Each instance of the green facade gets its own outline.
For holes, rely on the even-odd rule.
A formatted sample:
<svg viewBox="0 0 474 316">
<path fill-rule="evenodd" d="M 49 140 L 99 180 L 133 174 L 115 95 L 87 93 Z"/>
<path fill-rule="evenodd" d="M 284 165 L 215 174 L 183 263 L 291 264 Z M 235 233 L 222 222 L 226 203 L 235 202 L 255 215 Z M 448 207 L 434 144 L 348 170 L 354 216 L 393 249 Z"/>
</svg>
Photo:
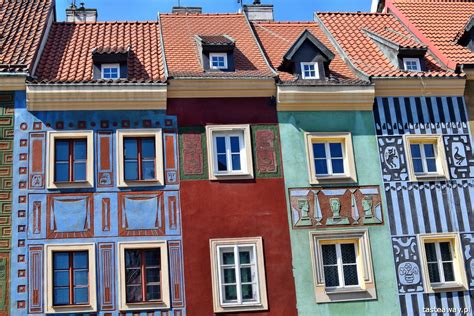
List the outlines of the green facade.
<svg viewBox="0 0 474 316">
<path fill-rule="evenodd" d="M 292 249 L 294 276 L 296 285 L 297 305 L 298 312 L 300 316 L 321 315 L 380 315 L 400 315 L 394 266 L 385 204 L 373 117 L 373 113 L 369 111 L 323 111 L 319 112 L 278 112 L 279 119 L 286 192 L 292 188 L 318 188 L 309 184 L 304 132 L 351 132 L 358 183 L 353 185 L 375 185 L 381 187 L 384 224 L 376 226 L 366 226 L 329 228 L 333 230 L 347 230 L 367 227 L 369 231 L 374 275 L 377 292 L 377 300 L 345 302 L 316 303 L 313 276 L 309 233 L 317 229 L 292 229 L 291 211 L 289 207 L 288 211 Z M 349 187 L 352 185 L 340 183 L 335 186 Z"/>
</svg>

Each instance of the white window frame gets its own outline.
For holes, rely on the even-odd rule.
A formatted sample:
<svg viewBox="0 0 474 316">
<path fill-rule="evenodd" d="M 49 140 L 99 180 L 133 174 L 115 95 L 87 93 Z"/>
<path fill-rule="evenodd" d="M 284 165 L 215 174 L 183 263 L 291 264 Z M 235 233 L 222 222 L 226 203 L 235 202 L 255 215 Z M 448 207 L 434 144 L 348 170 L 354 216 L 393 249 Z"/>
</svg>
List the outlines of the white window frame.
<svg viewBox="0 0 474 316">
<path fill-rule="evenodd" d="M 107 64 L 101 64 L 101 79 L 108 80 L 115 80 L 120 79 L 121 76 L 120 71 L 120 64 L 118 63 L 111 63 Z M 107 69 L 117 69 L 118 78 L 104 78 L 104 70 Z"/>
<path fill-rule="evenodd" d="M 227 53 L 209 53 L 209 65 L 210 69 L 218 69 L 216 70 L 223 69 L 228 69 L 228 58 Z M 215 66 L 213 65 L 212 60 L 213 57 L 223 57 L 224 61 L 224 65 L 223 67 Z"/>
<path fill-rule="evenodd" d="M 405 72 L 406 71 L 410 71 L 417 72 L 421 71 L 421 66 L 420 59 L 418 58 L 403 58 L 403 63 Z M 408 63 L 410 63 L 411 62 L 415 62 L 416 64 L 416 69 L 408 69 Z"/>
<path fill-rule="evenodd" d="M 168 250 L 167 241 L 152 241 L 148 242 L 118 242 L 119 257 L 119 261 L 118 265 L 119 269 L 119 284 L 118 288 L 119 294 L 119 307 L 121 311 L 146 310 L 150 310 L 167 309 L 171 308 L 171 304 L 169 284 L 170 284 L 169 275 Z M 160 248 L 161 264 L 161 292 L 162 300 L 158 302 L 136 303 L 126 303 L 126 289 L 125 266 L 125 250 L 130 249 L 155 249 Z"/>
<path fill-rule="evenodd" d="M 250 130 L 250 125 L 208 125 L 206 128 L 206 135 L 208 152 L 209 180 L 218 180 L 225 179 L 229 180 L 236 179 L 251 179 L 254 177 L 253 170 L 253 165 L 251 141 Z M 240 151 L 241 171 L 219 171 L 217 163 L 217 153 L 215 137 L 220 135 L 229 136 L 234 136 L 238 135 L 240 139 Z M 228 160 L 230 155 L 226 154 Z M 228 168 L 231 165 L 228 161 Z"/>
<path fill-rule="evenodd" d="M 352 183 L 357 182 L 357 176 L 352 141 L 352 136 L 350 132 L 336 132 L 332 133 L 320 132 L 305 132 L 306 150 L 308 166 L 308 176 L 310 184 L 316 184 L 336 182 Z M 344 174 L 316 175 L 315 160 L 313 149 L 313 143 L 331 143 L 329 142 L 341 143 L 342 147 L 344 164 Z M 332 170 L 332 166 L 328 166 L 329 170 Z M 327 156 L 328 152 L 326 152 Z"/>
<path fill-rule="evenodd" d="M 344 276 L 342 257 L 341 250 L 341 244 L 353 244 L 354 246 L 356 257 L 356 265 L 359 266 L 360 264 L 360 259 L 358 253 L 358 249 L 357 247 L 358 243 L 354 241 L 340 241 L 342 242 L 329 243 L 325 245 L 335 245 L 336 249 L 337 263 L 339 282 L 340 285 L 336 287 L 326 287 L 326 290 L 329 291 L 333 290 L 334 291 L 347 289 L 351 290 L 352 289 L 360 289 L 360 283 L 361 285 L 360 276 L 358 273 L 358 285 L 345 285 Z M 324 262 L 323 265 L 324 267 Z"/>
<path fill-rule="evenodd" d="M 310 247 L 313 269 L 314 286 L 316 302 L 321 303 L 363 300 L 373 300 L 377 298 L 370 246 L 369 233 L 367 229 L 359 230 L 339 230 L 317 231 L 309 233 L 310 241 Z M 358 274 L 359 286 L 331 287 L 326 287 L 325 282 L 322 251 L 321 245 L 336 244 L 342 244 L 344 243 L 354 243 L 356 248 Z M 339 277 L 344 276 L 339 271 Z"/>
<path fill-rule="evenodd" d="M 302 79 L 320 79 L 319 72 L 319 64 L 316 62 L 301 62 L 301 69 Z M 307 66 L 314 66 L 315 76 L 307 76 L 306 77 L 304 67 Z"/>
<path fill-rule="evenodd" d="M 407 159 L 409 174 L 410 181 L 417 181 L 440 180 L 445 180 L 449 179 L 449 175 L 446 156 L 445 154 L 442 136 L 440 135 L 432 135 L 425 134 L 421 135 L 404 135 L 405 148 Z M 424 144 L 426 143 L 434 145 L 437 173 L 429 172 L 421 174 L 414 171 L 413 159 L 411 149 L 411 144 Z M 423 160 L 423 164 L 426 164 L 425 160 Z"/>
<path fill-rule="evenodd" d="M 468 291 L 468 283 L 464 263 L 465 263 L 460 236 L 458 233 L 438 233 L 436 234 L 422 234 L 418 235 L 418 239 L 420 258 L 422 269 L 422 275 L 424 283 L 424 289 L 426 293 L 462 291 Z M 453 262 L 453 267 L 455 278 L 455 282 L 433 283 L 430 282 L 427 258 L 425 248 L 425 243 L 439 243 L 441 242 L 449 242 L 451 246 L 451 251 Z"/>
<path fill-rule="evenodd" d="M 263 242 L 261 237 L 254 237 L 250 238 L 210 239 L 210 249 L 212 276 L 213 302 L 214 312 L 219 313 L 228 312 L 263 311 L 268 309 L 268 304 L 266 284 L 265 267 L 263 251 Z M 220 250 L 226 248 L 234 248 L 234 254 L 239 247 L 242 248 L 252 247 L 254 249 L 256 276 L 257 300 L 249 302 L 225 303 L 223 299 L 223 295 L 221 277 Z M 237 254 L 235 264 L 238 265 L 238 256 Z M 236 273 L 236 278 L 240 279 L 240 275 Z"/>
<path fill-rule="evenodd" d="M 117 167 L 118 187 L 154 186 L 161 186 L 165 185 L 164 180 L 164 169 L 163 165 L 164 159 L 163 147 L 162 128 L 156 129 L 116 130 L 117 144 Z M 155 179 L 147 180 L 134 180 L 136 181 L 125 180 L 124 159 L 123 155 L 124 153 L 124 137 L 155 137 Z"/>
<path fill-rule="evenodd" d="M 94 187 L 94 154 L 93 131 L 69 131 L 65 132 L 57 131 L 48 131 L 47 134 L 48 143 L 47 158 L 47 164 L 46 181 L 48 189 L 75 188 L 90 188 Z M 86 175 L 86 181 L 68 182 L 55 182 L 55 143 L 56 139 L 85 139 L 87 143 L 87 152 Z"/>
<path fill-rule="evenodd" d="M 95 312 L 97 311 L 96 282 L 96 257 L 95 244 L 92 243 L 88 244 L 63 244 L 45 245 L 45 267 L 44 274 L 46 278 L 45 295 L 46 313 L 80 313 Z M 89 267 L 89 305 L 65 306 L 53 306 L 53 252 L 63 252 L 65 251 L 69 252 L 74 251 L 88 251 Z"/>
</svg>

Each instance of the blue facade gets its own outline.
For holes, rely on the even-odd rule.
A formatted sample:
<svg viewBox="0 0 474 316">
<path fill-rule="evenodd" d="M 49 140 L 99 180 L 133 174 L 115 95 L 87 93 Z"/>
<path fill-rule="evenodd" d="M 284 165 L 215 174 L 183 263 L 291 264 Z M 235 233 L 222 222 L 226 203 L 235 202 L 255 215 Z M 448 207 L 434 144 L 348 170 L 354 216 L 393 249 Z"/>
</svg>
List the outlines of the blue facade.
<svg viewBox="0 0 474 316">
<path fill-rule="evenodd" d="M 398 287 L 400 305 L 403 315 L 419 315 L 427 311 L 439 311 L 450 308 L 452 313 L 470 311 L 474 306 L 474 301 L 471 297 L 474 286 L 474 213 L 474 158 L 472 148 L 472 141 L 464 98 L 460 97 L 397 97 L 377 98 L 374 111 L 378 144 L 387 203 Z M 421 254 L 424 250 L 420 242 L 419 235 L 454 233 L 460 240 L 465 271 L 467 276 L 467 290 L 444 290 L 433 293 L 426 290 L 427 280 L 422 275 L 422 265 Z M 442 149 L 445 153 L 448 177 L 426 181 L 413 181 L 409 176 L 409 170 L 406 139 L 406 135 L 440 136 L 442 140 Z"/>
<path fill-rule="evenodd" d="M 48 282 L 45 269 L 52 269 L 48 265 L 46 248 L 53 245 L 80 244 L 93 244 L 95 251 L 96 287 L 95 293 L 97 300 L 97 315 L 117 315 L 120 309 L 119 284 L 119 244 L 129 242 L 167 242 L 170 298 L 172 308 L 160 311 L 148 310 L 154 315 L 185 315 L 181 219 L 177 146 L 177 122 L 175 117 L 167 116 L 164 111 L 87 111 L 29 112 L 25 105 L 25 93 L 16 93 L 15 123 L 14 182 L 13 224 L 11 278 L 11 313 L 18 315 L 47 313 L 46 301 Z M 48 131 L 93 131 L 94 165 L 94 187 L 86 189 L 72 189 L 48 190 L 46 181 L 48 164 Z M 117 184 L 117 130 L 129 131 L 143 129 L 162 129 L 165 186 L 143 186 L 120 188 Z M 131 311 L 122 314 L 132 315 Z M 138 309 L 132 313 L 142 312 Z"/>
</svg>

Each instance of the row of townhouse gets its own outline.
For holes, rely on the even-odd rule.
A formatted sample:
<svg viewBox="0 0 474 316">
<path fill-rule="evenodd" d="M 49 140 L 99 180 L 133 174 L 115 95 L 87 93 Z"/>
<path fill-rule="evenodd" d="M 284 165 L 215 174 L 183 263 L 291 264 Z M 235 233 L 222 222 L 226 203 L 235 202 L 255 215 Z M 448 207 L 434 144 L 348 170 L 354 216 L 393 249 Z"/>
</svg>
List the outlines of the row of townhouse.
<svg viewBox="0 0 474 316">
<path fill-rule="evenodd" d="M 471 130 L 474 114 L 472 78 L 474 61 L 472 17 L 474 2 L 466 0 L 374 0 L 373 8 L 381 13 L 316 13 L 312 22 L 273 22 L 273 5 L 245 5 L 243 14 L 203 14 L 199 8 L 173 8 L 173 14 L 159 14 L 157 21 L 129 22 L 97 22 L 97 10 L 73 6 L 67 10 L 67 22 L 56 22 L 55 0 L 4 0 L 0 2 L 0 130 L 0 212 L 0 314 L 127 315 L 185 316 L 222 314 L 247 315 L 337 315 L 349 312 L 355 315 L 417 315 L 425 312 L 472 311 L 474 236 L 474 161 Z"/>
</svg>

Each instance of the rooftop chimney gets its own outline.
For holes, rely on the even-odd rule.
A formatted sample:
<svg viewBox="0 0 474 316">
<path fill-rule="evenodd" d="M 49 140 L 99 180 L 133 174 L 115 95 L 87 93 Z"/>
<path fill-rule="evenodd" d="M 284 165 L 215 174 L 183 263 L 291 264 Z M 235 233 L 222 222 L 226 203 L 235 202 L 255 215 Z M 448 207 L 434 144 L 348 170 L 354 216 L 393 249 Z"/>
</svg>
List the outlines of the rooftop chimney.
<svg viewBox="0 0 474 316">
<path fill-rule="evenodd" d="M 172 8 L 172 13 L 175 14 L 201 14 L 202 12 L 202 7 L 188 7 L 176 6 Z"/>
<path fill-rule="evenodd" d="M 273 5 L 269 5 L 261 4 L 261 0 L 254 0 L 253 4 L 251 5 L 244 5 L 243 8 L 244 13 L 245 13 L 250 21 L 273 21 L 274 19 Z"/>
<path fill-rule="evenodd" d="M 66 22 L 96 22 L 97 20 L 98 12 L 97 14 L 97 9 L 89 8 L 85 8 L 85 5 L 83 1 L 78 9 L 76 5 L 75 4 L 75 0 L 67 10 L 66 8 Z"/>
</svg>

